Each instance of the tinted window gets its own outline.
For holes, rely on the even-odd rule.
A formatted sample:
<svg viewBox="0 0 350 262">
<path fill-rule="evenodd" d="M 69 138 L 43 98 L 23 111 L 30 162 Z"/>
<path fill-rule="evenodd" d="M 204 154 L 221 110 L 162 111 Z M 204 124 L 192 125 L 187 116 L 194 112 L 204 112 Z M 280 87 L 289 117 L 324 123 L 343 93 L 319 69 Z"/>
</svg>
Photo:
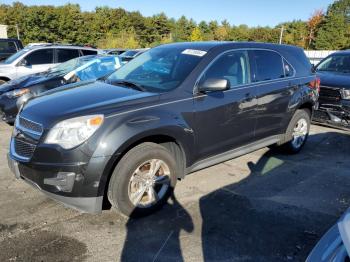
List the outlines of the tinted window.
<svg viewBox="0 0 350 262">
<path fill-rule="evenodd" d="M 255 52 L 254 50 L 254 55 L 256 63 L 257 72 L 256 77 L 256 81 L 263 81 L 276 79 L 283 78 L 284 76 L 284 70 L 282 60 L 282 58 L 278 53 L 270 51 L 260 50 L 256 50 Z"/>
<path fill-rule="evenodd" d="M 206 72 L 201 80 L 201 84 L 208 79 L 214 78 L 218 78 L 222 79 L 223 78 L 229 80 L 231 88 L 238 85 L 250 83 L 250 75 L 248 53 L 245 51 L 235 51 L 229 53 L 222 56 L 214 62 Z"/>
<path fill-rule="evenodd" d="M 17 50 L 17 48 L 14 42 L 13 41 L 10 41 L 6 42 L 0 42 L 0 52 L 16 52 Z"/>
<path fill-rule="evenodd" d="M 65 62 L 74 58 L 80 57 L 79 56 L 79 50 L 77 49 L 57 49 L 57 63 L 60 63 Z"/>
<path fill-rule="evenodd" d="M 290 77 L 294 75 L 294 70 L 292 66 L 284 59 L 283 60 L 284 69 L 285 77 Z"/>
<path fill-rule="evenodd" d="M 89 55 L 96 55 L 97 53 L 97 51 L 91 50 L 81 50 L 84 56 Z"/>
<path fill-rule="evenodd" d="M 53 49 L 42 49 L 44 50 L 40 50 L 34 51 L 25 57 L 29 65 L 49 64 L 53 63 Z"/>
</svg>

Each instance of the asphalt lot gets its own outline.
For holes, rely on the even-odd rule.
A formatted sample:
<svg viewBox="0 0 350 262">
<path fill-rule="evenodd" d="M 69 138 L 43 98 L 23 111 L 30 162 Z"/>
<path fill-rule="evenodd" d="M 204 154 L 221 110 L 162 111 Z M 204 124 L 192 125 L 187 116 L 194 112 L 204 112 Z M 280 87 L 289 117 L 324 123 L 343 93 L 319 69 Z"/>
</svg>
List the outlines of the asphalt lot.
<svg viewBox="0 0 350 262">
<path fill-rule="evenodd" d="M 11 128 L 0 122 L 0 261 L 194 261 L 304 261 L 307 255 L 322 235 L 350 205 L 350 133 L 314 125 L 307 145 L 300 154 L 292 156 L 283 155 L 266 148 L 253 153 L 190 175 L 177 185 L 175 196 L 163 210 L 144 219 L 128 220 L 110 210 L 103 211 L 100 215 L 83 214 L 67 208 L 51 200 L 24 182 L 16 180 L 7 167 L 6 156 Z"/>
</svg>

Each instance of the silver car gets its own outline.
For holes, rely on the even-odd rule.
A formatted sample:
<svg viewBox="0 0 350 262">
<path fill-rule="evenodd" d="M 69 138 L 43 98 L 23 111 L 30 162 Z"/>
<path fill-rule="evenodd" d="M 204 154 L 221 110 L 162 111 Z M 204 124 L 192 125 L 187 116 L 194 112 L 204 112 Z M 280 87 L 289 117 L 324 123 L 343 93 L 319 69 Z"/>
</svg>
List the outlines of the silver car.
<svg viewBox="0 0 350 262">
<path fill-rule="evenodd" d="M 98 50 L 92 48 L 88 48 L 75 46 L 65 45 L 46 44 L 44 45 L 38 45 L 27 47 L 14 54 L 5 60 L 0 63 L 0 85 L 6 82 L 20 77 L 45 71 L 61 63 L 77 57 L 88 55 L 94 55 L 98 54 Z"/>
</svg>

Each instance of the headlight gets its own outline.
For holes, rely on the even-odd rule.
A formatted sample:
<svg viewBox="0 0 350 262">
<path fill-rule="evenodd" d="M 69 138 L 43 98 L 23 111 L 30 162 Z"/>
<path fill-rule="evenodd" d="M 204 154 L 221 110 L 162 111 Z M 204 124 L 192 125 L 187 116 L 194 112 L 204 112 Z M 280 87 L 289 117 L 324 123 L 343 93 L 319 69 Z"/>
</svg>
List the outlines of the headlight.
<svg viewBox="0 0 350 262">
<path fill-rule="evenodd" d="M 348 89 L 343 89 L 342 92 L 342 98 L 345 99 L 350 99 L 350 90 Z"/>
<path fill-rule="evenodd" d="M 59 145 L 65 149 L 70 149 L 79 145 L 86 141 L 90 137 L 94 134 L 97 129 L 103 124 L 104 119 L 104 115 L 92 115 L 88 116 L 84 116 L 70 119 L 60 122 L 53 127 L 49 132 L 45 140 L 45 144 L 55 144 Z"/>
<path fill-rule="evenodd" d="M 26 89 L 28 88 L 24 89 L 18 89 L 5 93 L 6 96 L 10 98 L 16 98 L 24 95 L 25 94 L 29 93 L 30 91 L 30 89 Z"/>
</svg>

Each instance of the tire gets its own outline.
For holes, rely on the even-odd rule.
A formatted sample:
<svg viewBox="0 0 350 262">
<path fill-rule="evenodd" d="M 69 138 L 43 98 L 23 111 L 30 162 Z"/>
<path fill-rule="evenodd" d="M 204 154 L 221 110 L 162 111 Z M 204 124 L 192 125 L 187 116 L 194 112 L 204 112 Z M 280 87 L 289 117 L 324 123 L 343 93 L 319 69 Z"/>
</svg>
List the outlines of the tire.
<svg viewBox="0 0 350 262">
<path fill-rule="evenodd" d="M 296 111 L 289 124 L 286 132 L 282 140 L 283 145 L 279 148 L 284 152 L 290 154 L 294 154 L 298 153 L 302 149 L 306 142 L 308 138 L 311 122 L 311 112 L 307 109 L 300 109 Z"/>
<path fill-rule="evenodd" d="M 124 155 L 119 162 L 114 170 L 109 183 L 107 196 L 112 206 L 120 213 L 128 217 L 140 217 L 148 215 L 162 208 L 172 194 L 177 181 L 178 173 L 179 169 L 173 156 L 166 148 L 158 144 L 146 142 L 139 145 L 133 148 Z M 156 176 L 150 175 L 152 167 L 160 167 L 154 168 Z"/>
</svg>

